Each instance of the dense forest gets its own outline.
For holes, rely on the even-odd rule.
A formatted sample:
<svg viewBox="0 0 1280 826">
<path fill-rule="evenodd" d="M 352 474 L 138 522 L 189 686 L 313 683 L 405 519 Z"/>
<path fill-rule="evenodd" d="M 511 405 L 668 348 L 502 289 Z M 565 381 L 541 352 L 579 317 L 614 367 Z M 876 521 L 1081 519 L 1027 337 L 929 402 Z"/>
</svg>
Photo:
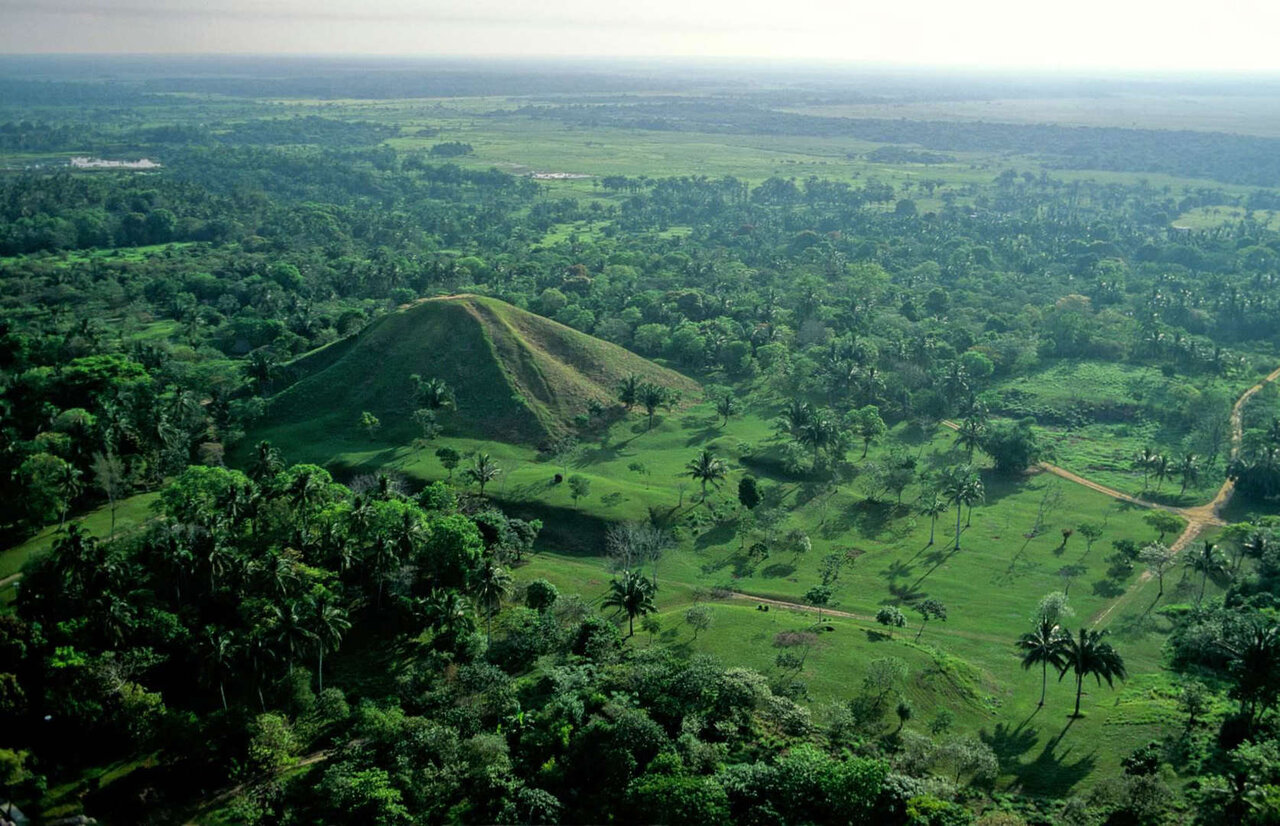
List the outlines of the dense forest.
<svg viewBox="0 0 1280 826">
<path fill-rule="evenodd" d="M 460 74 L 421 88 L 415 74 L 340 77 L 151 79 L 130 83 L 5 79 L 0 154 L 0 545 L 18 561 L 0 575 L 0 796 L 42 823 L 79 811 L 107 823 L 327 823 L 337 810 L 362 823 L 1216 823 L 1265 824 L 1280 818 L 1280 517 L 1280 410 L 1269 385 L 1233 405 L 1280 364 L 1280 235 L 1268 213 L 1280 204 L 1274 139 L 1213 133 L 818 118 L 774 110 L 760 99 L 634 103 L 527 100 L 464 118 L 434 108 L 414 123 L 368 111 L 285 114 L 257 97 L 452 97 L 630 92 L 636 79 Z M 1015 722 L 990 701 L 969 700 L 973 725 L 922 692 L 897 645 L 949 679 L 983 670 L 929 639 L 956 614 L 983 611 L 907 588 L 889 592 L 856 632 L 886 653 L 853 659 L 860 679 L 821 703 L 809 652 L 848 644 L 824 616 L 849 569 L 887 543 L 877 523 L 802 522 L 839 494 L 886 522 L 960 555 L 962 533 L 1025 487 L 1042 460 L 1105 477 L 1144 512 L 1061 522 L 1061 549 L 1106 555 L 1107 580 L 1088 597 L 1064 558 L 1014 623 L 966 633 L 1036 679 L 1030 708 L 1059 679 L 1076 709 L 1058 740 L 1127 680 L 1165 704 L 1114 771 L 1041 771 L 1011 750 Z M 521 500 L 499 483 L 504 447 L 462 443 L 459 417 L 496 415 L 427 374 L 350 414 L 339 449 L 277 435 L 289 389 L 369 344 L 368 331 L 415 301 L 468 294 L 487 296 L 684 373 L 704 390 L 686 399 L 632 376 L 528 448 L 573 504 L 538 490 Z M 614 141 L 618 132 L 827 136 L 877 143 L 864 162 L 912 175 L 704 175 L 685 169 L 616 172 L 562 183 L 488 164 L 485 124 L 540 124 L 550 119 Z M 640 519 L 607 519 L 582 450 L 660 431 L 703 409 L 712 427 L 761 425 L 733 446 L 683 436 L 674 470 L 691 488 Z M 759 616 L 803 607 L 757 669 L 705 644 L 728 603 L 745 595 Z M 704 559 L 717 531 L 744 571 L 791 556 L 815 572 L 797 594 L 747 591 Z M 1125 600 L 1135 588 L 1155 599 L 1128 635 L 1070 607 L 1087 599 Z M 59 154 L 153 159 L 155 170 L 68 168 Z M 1049 375 L 1084 365 L 1113 382 L 1054 390 Z M 1123 443 L 1119 464 L 1068 455 L 1088 440 Z M 966 151 L 1016 159 L 955 174 Z M 1024 545 L 1044 534 L 1051 493 L 1042 494 Z M 1080 170 L 1176 175 L 1176 181 L 1072 175 Z M 551 582 L 591 560 L 581 594 Z M 1234 510 L 1195 511 L 1227 481 Z M 640 449 L 630 468 L 640 479 L 664 459 Z M 228 101 L 168 99 L 172 91 L 226 94 Z M 1228 216 L 1209 226 L 1179 224 L 1190 213 Z M 400 449 L 398 466 L 365 454 Z"/>
</svg>

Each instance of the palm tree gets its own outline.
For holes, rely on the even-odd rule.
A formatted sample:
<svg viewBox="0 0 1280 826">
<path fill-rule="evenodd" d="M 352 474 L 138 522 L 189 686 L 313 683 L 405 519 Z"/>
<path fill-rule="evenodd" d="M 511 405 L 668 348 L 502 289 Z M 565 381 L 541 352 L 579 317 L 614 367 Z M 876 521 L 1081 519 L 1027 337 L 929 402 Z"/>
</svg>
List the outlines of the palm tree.
<svg viewBox="0 0 1280 826">
<path fill-rule="evenodd" d="M 1023 634 L 1016 643 L 1021 653 L 1021 663 L 1024 670 L 1029 670 L 1034 664 L 1042 665 L 1042 693 L 1038 706 L 1044 707 L 1047 686 L 1047 666 L 1052 665 L 1061 672 L 1065 665 L 1065 649 L 1068 636 L 1059 625 L 1047 616 L 1042 616 L 1033 631 Z"/>
<path fill-rule="evenodd" d="M 615 607 L 624 611 L 628 617 L 629 627 L 628 638 L 634 634 L 634 621 L 636 617 L 645 615 L 655 610 L 654 595 L 656 588 L 651 581 L 638 572 L 624 570 L 620 578 L 614 578 L 610 584 L 610 592 L 603 601 L 604 606 Z"/>
<path fill-rule="evenodd" d="M 656 412 L 662 406 L 669 404 L 671 397 L 669 391 L 664 387 L 651 383 L 645 382 L 638 387 L 637 394 L 637 401 L 645 408 L 647 416 L 647 429 L 651 430 L 653 425 L 653 419 Z"/>
<path fill-rule="evenodd" d="M 318 659 L 317 668 L 318 691 L 323 691 L 323 659 L 326 651 L 335 651 L 341 643 L 343 636 L 351 627 L 346 610 L 334 603 L 331 594 L 327 591 L 323 591 L 308 602 L 305 618 Z"/>
<path fill-rule="evenodd" d="M 421 602 L 424 617 L 429 627 L 438 634 L 450 637 L 454 636 L 460 628 L 468 624 L 467 605 L 457 591 L 450 589 L 433 589 Z"/>
<path fill-rule="evenodd" d="M 265 700 L 263 689 L 264 684 L 270 677 L 272 661 L 276 658 L 272 647 L 261 633 L 253 633 L 241 650 L 248 661 L 249 668 L 252 674 L 262 710 L 266 712 Z"/>
<path fill-rule="evenodd" d="M 730 391 L 726 391 L 717 398 L 715 407 L 717 414 L 722 417 L 722 427 L 726 425 L 730 417 L 736 413 L 738 409 L 738 404 L 735 395 Z"/>
<path fill-rule="evenodd" d="M 250 466 L 249 473 L 250 478 L 260 483 L 273 477 L 283 469 L 284 463 L 279 450 L 274 447 L 267 441 L 261 441 L 256 445 L 254 459 Z"/>
<path fill-rule="evenodd" d="M 1174 469 L 1174 465 L 1169 456 L 1161 454 L 1155 458 L 1152 465 L 1152 472 L 1157 481 L 1157 492 L 1159 491 L 1164 480 L 1168 478 L 1172 473 Z"/>
<path fill-rule="evenodd" d="M 70 463 L 64 463 L 59 471 L 56 482 L 62 501 L 59 525 L 60 530 L 65 524 L 66 516 L 72 503 L 82 490 L 81 478 L 82 474 L 80 470 Z"/>
<path fill-rule="evenodd" d="M 919 513 L 930 518 L 930 537 L 928 546 L 932 546 L 935 542 L 936 523 L 939 516 L 947 510 L 949 506 L 947 500 L 942 497 L 937 490 L 929 490 L 922 498 L 919 508 Z"/>
<path fill-rule="evenodd" d="M 1219 574 L 1226 570 L 1226 560 L 1218 549 L 1216 543 L 1204 541 L 1198 551 L 1188 556 L 1185 564 L 1195 572 L 1201 574 L 1201 584 L 1197 600 L 1197 609 L 1201 604 L 1209 576 Z"/>
<path fill-rule="evenodd" d="M 304 653 L 311 645 L 314 639 L 313 631 L 307 627 L 307 622 L 297 600 L 291 600 L 286 602 L 274 604 L 270 609 L 273 622 L 271 633 L 275 648 L 282 654 L 288 668 L 292 668 L 294 657 Z"/>
<path fill-rule="evenodd" d="M 727 468 L 723 460 L 717 458 L 709 449 L 704 448 L 698 457 L 690 461 L 686 466 L 686 471 L 684 475 L 692 478 L 701 483 L 702 501 L 706 500 L 707 485 L 711 484 L 713 488 L 718 487 L 725 477 Z"/>
<path fill-rule="evenodd" d="M 963 421 L 958 431 L 956 443 L 967 450 L 967 461 L 972 462 L 973 455 L 975 448 L 979 447 L 985 432 L 985 423 L 979 418 L 971 416 Z"/>
<path fill-rule="evenodd" d="M 229 710 L 225 692 L 225 684 L 227 677 L 234 669 L 238 651 L 233 633 L 228 630 L 207 626 L 203 637 L 200 642 L 201 661 L 209 673 L 209 678 L 217 684 L 224 710 Z"/>
<path fill-rule="evenodd" d="M 1189 484 L 1195 484 L 1199 478 L 1199 469 L 1198 457 L 1192 453 L 1188 453 L 1183 458 L 1179 465 L 1178 471 L 1181 476 L 1182 483 L 1180 491 L 1180 495 L 1184 494 Z"/>
<path fill-rule="evenodd" d="M 813 459 L 813 469 L 816 471 L 821 450 L 831 446 L 837 441 L 838 435 L 837 425 L 824 409 L 814 412 L 806 422 L 799 428 L 798 440 L 812 451 Z"/>
<path fill-rule="evenodd" d="M 1149 482 L 1149 475 L 1157 456 L 1150 446 L 1145 446 L 1138 454 L 1135 459 L 1135 465 L 1144 472 L 1144 478 L 1143 491 L 1147 490 Z"/>
<path fill-rule="evenodd" d="M 400 568 L 401 559 L 398 552 L 399 548 L 396 542 L 386 535 L 376 537 L 367 553 L 365 562 L 369 576 L 376 582 L 377 592 L 375 607 L 380 608 L 385 585 Z"/>
<path fill-rule="evenodd" d="M 945 499 L 956 507 L 956 521 L 954 551 L 960 549 L 961 522 L 962 510 L 965 505 L 972 506 L 983 499 L 985 494 L 981 479 L 974 471 L 971 465 L 964 464 L 948 468 L 943 475 L 941 492 Z"/>
<path fill-rule="evenodd" d="M 99 564 L 102 558 L 98 541 L 78 521 L 69 524 L 53 544 L 50 559 L 50 566 L 65 589 L 64 596 L 74 598 L 84 593 L 99 571 Z"/>
<path fill-rule="evenodd" d="M 246 373 L 254 382 L 257 392 L 261 395 L 265 395 L 272 381 L 279 374 L 279 366 L 278 361 L 272 352 L 267 348 L 260 348 L 249 353 L 245 368 Z"/>
<path fill-rule="evenodd" d="M 617 389 L 618 400 L 623 404 L 625 412 L 629 412 L 639 399 L 639 392 L 642 382 L 641 376 L 635 374 L 630 374 L 619 382 Z"/>
<path fill-rule="evenodd" d="M 463 472 L 466 478 L 478 485 L 480 495 L 484 496 L 485 488 L 487 484 L 497 478 L 501 471 L 500 467 L 493 461 L 488 453 L 481 453 L 474 459 L 472 467 L 468 468 Z"/>
<path fill-rule="evenodd" d="M 1109 632 L 1080 628 L 1077 637 L 1066 635 L 1063 646 L 1064 665 L 1060 667 L 1060 681 L 1069 670 L 1075 673 L 1077 687 L 1074 717 L 1080 717 L 1080 703 L 1082 694 L 1083 678 L 1093 674 L 1099 686 L 1104 679 L 1111 688 L 1115 678 L 1126 679 L 1127 673 L 1122 658 L 1104 638 Z"/>
<path fill-rule="evenodd" d="M 1260 561 L 1271 548 L 1274 542 L 1272 535 L 1269 531 L 1259 529 L 1252 532 L 1249 536 L 1241 545 L 1233 565 L 1233 573 L 1238 571 L 1244 556 L 1249 556 Z"/>
<path fill-rule="evenodd" d="M 793 398 L 783 412 L 777 423 L 777 428 L 786 432 L 795 438 L 799 437 L 803 429 L 809 422 L 813 416 L 813 409 L 808 402 Z"/>
<path fill-rule="evenodd" d="M 442 379 L 433 377 L 424 381 L 416 374 L 410 377 L 417 403 L 428 410 L 437 410 L 455 405 L 452 389 Z"/>
<path fill-rule="evenodd" d="M 502 600 L 509 593 L 512 580 L 510 574 L 493 560 L 487 560 L 478 571 L 475 579 L 474 594 L 485 615 L 486 627 L 486 640 L 491 636 L 491 622 L 492 616 L 500 606 Z"/>
</svg>

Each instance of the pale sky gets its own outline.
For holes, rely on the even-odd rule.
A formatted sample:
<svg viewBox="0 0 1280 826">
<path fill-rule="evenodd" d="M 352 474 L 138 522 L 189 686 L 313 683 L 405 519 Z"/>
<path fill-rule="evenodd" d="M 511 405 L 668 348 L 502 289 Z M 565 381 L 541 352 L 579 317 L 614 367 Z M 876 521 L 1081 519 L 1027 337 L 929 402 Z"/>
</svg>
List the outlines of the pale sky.
<svg viewBox="0 0 1280 826">
<path fill-rule="evenodd" d="M 647 0 L 610 3 L 606 0 L 0 0 L 0 53 L 249 53 L 522 56 L 691 57 L 831 61 L 1002 68 L 1258 71 L 1280 71 L 1280 0 L 876 0 Z"/>
</svg>

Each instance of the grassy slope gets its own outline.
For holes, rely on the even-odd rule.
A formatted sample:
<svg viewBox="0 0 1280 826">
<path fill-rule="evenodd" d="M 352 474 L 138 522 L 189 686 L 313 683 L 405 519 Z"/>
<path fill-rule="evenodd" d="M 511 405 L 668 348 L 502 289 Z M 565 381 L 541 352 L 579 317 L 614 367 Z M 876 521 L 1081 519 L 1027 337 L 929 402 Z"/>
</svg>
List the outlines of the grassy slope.
<svg viewBox="0 0 1280 826">
<path fill-rule="evenodd" d="M 630 372 L 689 394 L 697 390 L 696 383 L 615 346 L 491 298 L 457 296 L 417 302 L 377 321 L 356 340 L 336 343 L 296 362 L 294 368 L 304 377 L 272 400 L 270 430 L 283 429 L 293 435 L 287 442 L 327 439 L 355 428 L 363 411 L 373 412 L 383 423 L 383 437 L 395 443 L 413 436 L 409 375 L 443 378 L 455 392 L 459 409 L 447 418 L 451 430 L 467 436 L 535 444 L 564 429 L 574 416 L 585 411 L 589 400 L 612 402 L 615 383 Z"/>
<path fill-rule="evenodd" d="M 22 568 L 28 561 L 50 550 L 58 532 L 58 526 L 51 525 L 25 541 L 0 552 L 0 581 L 22 572 Z M 116 510 L 116 533 L 130 530 L 145 521 L 150 516 L 152 504 L 157 497 L 157 493 L 143 493 L 122 500 Z M 108 506 L 104 505 L 69 521 L 79 521 L 95 536 L 108 537 L 111 524 L 111 512 Z M 8 600 L 13 595 L 12 583 L 0 589 L 0 600 Z"/>
</svg>

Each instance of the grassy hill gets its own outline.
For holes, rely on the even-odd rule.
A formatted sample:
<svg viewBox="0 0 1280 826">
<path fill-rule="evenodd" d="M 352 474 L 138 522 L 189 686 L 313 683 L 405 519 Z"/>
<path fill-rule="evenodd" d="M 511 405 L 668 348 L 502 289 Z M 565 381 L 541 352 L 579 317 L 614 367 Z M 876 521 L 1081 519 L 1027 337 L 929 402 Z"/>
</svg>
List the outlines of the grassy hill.
<svg viewBox="0 0 1280 826">
<path fill-rule="evenodd" d="M 292 366 L 300 379 L 273 399 L 269 417 L 274 426 L 301 425 L 321 437 L 356 429 L 362 412 L 369 411 L 381 420 L 383 438 L 404 442 L 414 437 L 410 375 L 444 379 L 456 394 L 456 410 L 441 418 L 449 431 L 457 435 L 535 445 L 568 429 L 574 416 L 586 412 L 589 400 L 615 404 L 617 383 L 629 373 L 689 395 L 699 388 L 693 381 L 612 344 L 495 299 L 470 294 L 416 301 L 381 319 L 355 337 L 338 342 L 300 359 Z"/>
</svg>

